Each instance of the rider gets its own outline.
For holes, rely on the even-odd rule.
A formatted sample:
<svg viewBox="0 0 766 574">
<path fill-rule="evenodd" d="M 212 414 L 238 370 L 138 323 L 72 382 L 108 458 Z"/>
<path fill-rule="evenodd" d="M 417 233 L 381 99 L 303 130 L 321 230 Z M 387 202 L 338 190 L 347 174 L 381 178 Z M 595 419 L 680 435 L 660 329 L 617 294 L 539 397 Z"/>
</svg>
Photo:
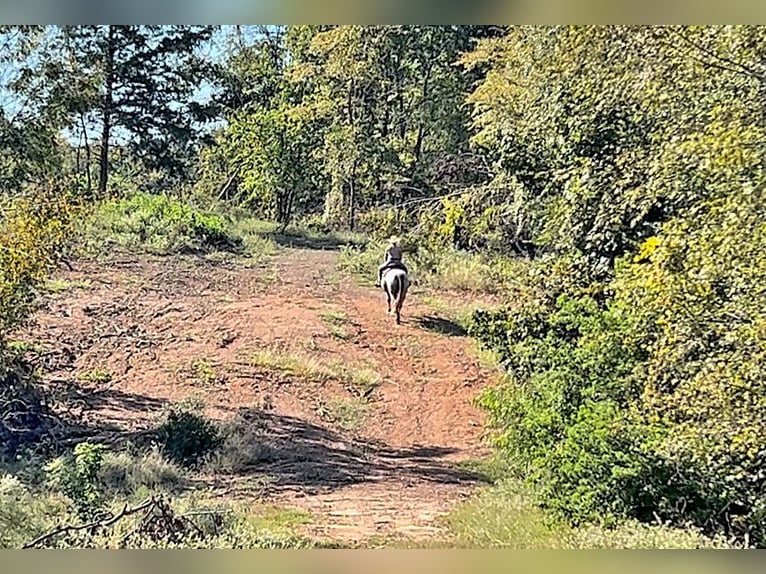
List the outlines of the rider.
<svg viewBox="0 0 766 574">
<path fill-rule="evenodd" d="M 388 246 L 385 253 L 385 261 L 378 269 L 378 280 L 375 287 L 381 287 L 382 275 L 384 270 L 392 268 L 400 268 L 408 273 L 408 269 L 402 261 L 403 253 L 396 236 L 390 238 Z"/>
</svg>

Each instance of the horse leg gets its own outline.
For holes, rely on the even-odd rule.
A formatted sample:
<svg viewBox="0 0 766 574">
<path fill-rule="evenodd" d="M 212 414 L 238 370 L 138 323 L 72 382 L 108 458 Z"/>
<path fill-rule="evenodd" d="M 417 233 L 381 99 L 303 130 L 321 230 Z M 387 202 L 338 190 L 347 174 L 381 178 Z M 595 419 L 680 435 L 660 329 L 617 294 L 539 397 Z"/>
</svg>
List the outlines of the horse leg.
<svg viewBox="0 0 766 574">
<path fill-rule="evenodd" d="M 390 315 L 391 313 L 391 297 L 390 293 L 387 288 L 386 290 L 387 304 L 387 315 Z"/>
<path fill-rule="evenodd" d="M 407 291 L 408 287 L 406 283 L 402 281 L 398 295 L 395 306 L 396 314 L 396 323 L 401 325 L 401 309 L 406 296 Z"/>
</svg>

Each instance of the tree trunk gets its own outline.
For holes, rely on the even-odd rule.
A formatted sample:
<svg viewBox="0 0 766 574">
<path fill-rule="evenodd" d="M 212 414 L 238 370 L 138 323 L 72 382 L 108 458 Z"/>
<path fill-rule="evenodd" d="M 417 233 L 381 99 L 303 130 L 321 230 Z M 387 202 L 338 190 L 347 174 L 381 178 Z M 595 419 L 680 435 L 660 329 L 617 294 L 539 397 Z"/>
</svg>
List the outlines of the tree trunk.
<svg viewBox="0 0 766 574">
<path fill-rule="evenodd" d="M 115 48 L 114 26 L 109 25 L 108 30 L 105 63 L 105 92 L 102 107 L 103 118 L 101 139 L 100 160 L 99 187 L 99 195 L 106 198 L 109 166 L 109 144 L 113 105 L 114 68 Z"/>
<path fill-rule="evenodd" d="M 355 180 L 357 165 L 357 160 L 355 160 L 352 167 L 351 176 L 349 182 L 349 221 L 348 226 L 350 231 L 354 231 L 355 227 Z"/>
<path fill-rule="evenodd" d="M 91 170 L 91 154 L 84 114 L 81 114 L 81 123 L 83 134 L 85 153 L 85 165 L 87 188 L 87 193 L 89 197 L 92 191 Z M 78 150 L 78 164 L 79 162 L 79 148 Z"/>
<path fill-rule="evenodd" d="M 413 152 L 416 166 L 420 161 L 425 129 L 426 118 L 421 117 L 418 128 L 416 141 Z M 425 110 L 428 109 L 429 86 L 429 82 L 433 64 L 432 65 L 433 60 L 429 58 L 429 63 L 427 66 L 423 81 L 422 92 L 423 101 L 421 113 L 425 115 Z"/>
</svg>

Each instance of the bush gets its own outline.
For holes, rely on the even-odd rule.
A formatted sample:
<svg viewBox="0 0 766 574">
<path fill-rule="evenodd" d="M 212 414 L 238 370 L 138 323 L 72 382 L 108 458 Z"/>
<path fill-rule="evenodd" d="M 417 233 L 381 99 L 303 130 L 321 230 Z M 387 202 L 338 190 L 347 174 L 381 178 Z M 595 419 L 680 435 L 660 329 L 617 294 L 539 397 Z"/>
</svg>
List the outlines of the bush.
<svg viewBox="0 0 766 574">
<path fill-rule="evenodd" d="M 132 495 L 142 490 L 148 489 L 154 491 L 160 489 L 171 491 L 179 489 L 185 482 L 184 471 L 174 463 L 163 458 L 159 449 L 154 449 L 147 452 L 135 454 L 127 451 L 115 453 L 106 453 L 103 459 L 99 476 L 100 480 L 110 494 L 123 494 Z"/>
<path fill-rule="evenodd" d="M 17 477 L 11 474 L 0 475 L 0 548 L 19 548 L 42 533 L 55 527 L 57 521 L 69 515 L 69 505 L 64 497 L 50 494 L 44 495 L 31 489 Z"/>
<path fill-rule="evenodd" d="M 50 270 L 54 268 L 69 248 L 72 230 L 80 211 L 74 187 L 68 180 L 57 183 L 34 184 L 20 191 L 13 197 L 0 194 L 0 456 L 13 456 L 21 446 L 38 441 L 48 430 L 51 417 L 31 366 L 9 347 L 8 337 L 12 331 L 25 323 L 34 310 L 38 294 Z"/>
<path fill-rule="evenodd" d="M 25 321 L 32 311 L 38 289 L 66 251 L 72 235 L 72 226 L 77 220 L 79 210 L 77 198 L 67 182 L 59 184 L 36 185 L 29 187 L 12 199 L 0 194 L 0 374 L 2 374 L 2 354 L 9 331 Z"/>
<path fill-rule="evenodd" d="M 64 494 L 74 502 L 79 517 L 84 520 L 93 519 L 102 509 L 105 501 L 102 484 L 99 478 L 105 449 L 103 445 L 83 442 L 75 446 L 71 454 L 58 457 L 49 462 L 44 468 L 50 485 Z"/>
<path fill-rule="evenodd" d="M 200 415 L 184 408 L 171 408 L 166 420 L 158 429 L 157 436 L 164 454 L 177 463 L 188 467 L 197 465 L 207 456 L 217 449 L 222 441 L 222 437 L 217 426 Z"/>
<path fill-rule="evenodd" d="M 145 251 L 155 254 L 162 254 L 220 250 L 236 250 L 242 247 L 242 239 L 232 234 L 221 216 L 201 211 L 188 204 L 166 195 L 155 195 L 138 193 L 125 198 L 108 201 L 99 205 L 92 216 L 85 244 L 86 249 L 99 251 L 112 245 Z"/>
<path fill-rule="evenodd" d="M 537 274 L 545 267 L 532 262 L 530 288 L 521 292 L 519 305 L 493 313 L 476 311 L 468 331 L 500 354 L 508 374 L 506 383 L 486 391 L 479 400 L 498 430 L 497 446 L 526 469 L 542 505 L 573 524 L 630 518 L 684 524 L 691 522 L 711 533 L 719 532 L 766 546 L 765 435 L 762 350 L 766 345 L 766 294 L 761 287 L 766 281 L 766 237 L 763 226 L 766 191 L 743 198 L 739 193 L 698 208 L 689 217 L 668 222 L 660 235 L 647 241 L 635 257 L 618 261 L 615 279 L 602 278 L 598 271 L 572 265 L 578 257 L 563 258 L 547 268 L 559 271 Z"/>
</svg>

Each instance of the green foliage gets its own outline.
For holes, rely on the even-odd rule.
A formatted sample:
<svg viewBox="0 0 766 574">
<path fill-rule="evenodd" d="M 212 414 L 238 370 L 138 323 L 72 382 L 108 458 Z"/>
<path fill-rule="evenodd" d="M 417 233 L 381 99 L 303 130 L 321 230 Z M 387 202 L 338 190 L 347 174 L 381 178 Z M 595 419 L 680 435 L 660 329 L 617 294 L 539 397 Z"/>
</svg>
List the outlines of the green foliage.
<svg viewBox="0 0 766 574">
<path fill-rule="evenodd" d="M 104 499 L 103 486 L 99 480 L 105 447 L 102 445 L 83 442 L 76 445 L 71 454 L 55 458 L 46 465 L 45 470 L 49 484 L 55 489 L 59 490 L 73 501 L 79 517 L 84 520 L 93 519 L 97 513 L 103 509 Z"/>
<path fill-rule="evenodd" d="M 569 549 L 664 549 L 737 548 L 721 537 L 709 538 L 696 528 L 675 528 L 665 525 L 648 525 L 635 521 L 620 521 L 609 527 L 591 524 L 574 527 L 553 519 L 529 501 L 534 500 L 534 492 L 515 480 L 505 479 L 493 486 L 481 489 L 465 502 L 453 509 L 445 519 L 452 535 L 452 546 L 460 548 Z"/>
<path fill-rule="evenodd" d="M 501 355 L 508 374 L 506 383 L 485 392 L 480 401 L 498 429 L 497 446 L 526 470 L 542 505 L 573 524 L 634 518 L 649 522 L 657 518 L 679 524 L 690 521 L 710 532 L 722 532 L 759 545 L 764 544 L 762 487 L 763 425 L 761 350 L 764 346 L 764 265 L 760 259 L 766 243 L 762 221 L 766 197 L 761 187 L 734 192 L 727 198 L 700 205 L 687 216 L 669 221 L 658 236 L 648 240 L 635 256 L 620 260 L 615 277 L 609 284 L 576 280 L 568 286 L 552 285 L 550 276 L 541 276 L 535 287 L 548 297 L 535 297 L 536 290 L 527 291 L 520 306 L 494 313 L 476 311 L 469 332 Z M 574 275 L 572 268 L 563 267 L 566 278 Z"/>
<path fill-rule="evenodd" d="M 233 235 L 221 216 L 199 210 L 185 203 L 166 195 L 136 194 L 126 198 L 104 202 L 97 207 L 90 221 L 90 227 L 85 238 L 86 248 L 103 250 L 112 245 L 160 254 L 237 249 L 243 244 L 241 238 Z"/>
<path fill-rule="evenodd" d="M 53 529 L 58 519 L 68 516 L 70 510 L 66 499 L 63 495 L 53 494 L 42 496 L 26 484 L 18 477 L 12 474 L 2 474 L 0 478 L 0 548 L 20 548 L 25 543 L 41 533 Z"/>
<path fill-rule="evenodd" d="M 99 473 L 99 479 L 104 486 L 105 491 L 112 495 L 120 495 L 135 496 L 142 491 L 173 491 L 180 490 L 186 483 L 185 469 L 175 463 L 164 458 L 159 448 L 154 448 L 145 452 L 133 452 L 129 449 L 121 452 L 108 452 L 104 454 Z"/>
<path fill-rule="evenodd" d="M 178 464 L 189 467 L 197 466 L 209 455 L 213 453 L 221 444 L 222 436 L 217 426 L 202 415 L 185 408 L 177 407 L 170 410 L 165 421 L 157 430 L 159 443 L 165 455 Z"/>
<path fill-rule="evenodd" d="M 461 61 L 470 69 L 480 68 L 488 71 L 469 98 L 478 130 L 472 141 L 495 160 L 499 179 L 513 178 L 512 194 L 489 204 L 504 208 L 521 196 L 518 215 L 525 224 L 516 227 L 526 238 L 551 251 L 572 250 L 613 258 L 630 251 L 656 231 L 656 225 L 684 211 L 695 202 L 721 193 L 730 182 L 748 178 L 762 169 L 762 155 L 756 151 L 766 125 L 759 102 L 760 78 L 750 72 L 760 64 L 758 46 L 764 32 L 756 27 L 726 27 L 531 26 L 511 28 L 505 38 L 485 40 Z"/>
<path fill-rule="evenodd" d="M 0 355 L 9 330 L 26 320 L 33 308 L 36 295 L 50 271 L 67 251 L 72 233 L 72 226 L 78 215 L 78 201 L 71 188 L 67 187 L 68 182 L 57 184 L 47 183 L 26 187 L 15 197 L 0 195 L 0 286 Z"/>
</svg>

